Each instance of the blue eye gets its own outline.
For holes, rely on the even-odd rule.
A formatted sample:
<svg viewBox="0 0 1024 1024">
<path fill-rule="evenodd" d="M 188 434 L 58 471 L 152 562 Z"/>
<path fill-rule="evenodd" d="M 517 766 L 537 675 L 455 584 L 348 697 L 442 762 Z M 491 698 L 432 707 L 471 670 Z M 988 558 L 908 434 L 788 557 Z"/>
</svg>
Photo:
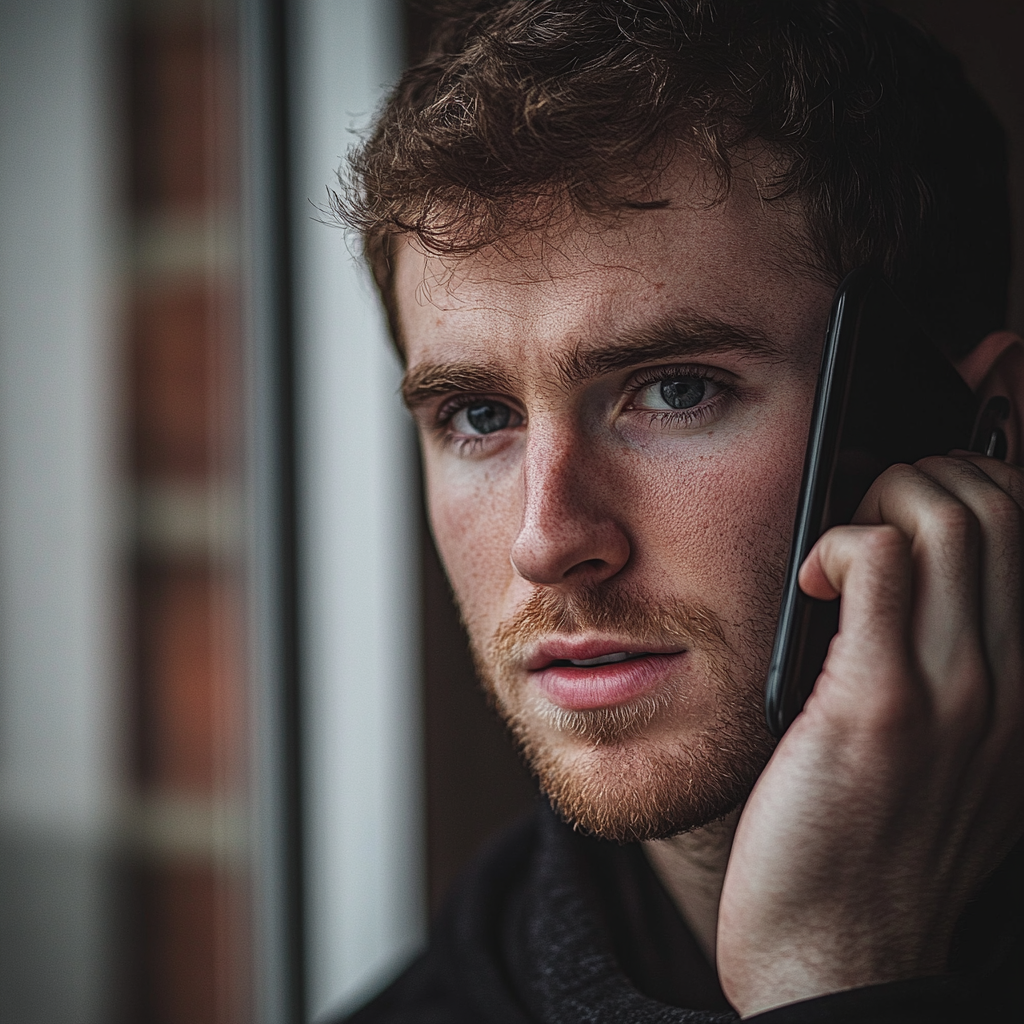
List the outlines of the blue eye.
<svg viewBox="0 0 1024 1024">
<path fill-rule="evenodd" d="M 674 409 L 686 409 L 694 407 L 703 400 L 708 389 L 706 380 L 692 377 L 664 379 L 660 384 L 660 393 L 662 398 L 668 406 Z"/>
<path fill-rule="evenodd" d="M 462 433 L 473 433 L 484 435 L 507 428 L 513 423 L 513 411 L 508 405 L 496 401 L 486 400 L 473 403 L 458 411 L 452 418 L 452 427 Z"/>
<path fill-rule="evenodd" d="M 638 391 L 634 403 L 635 408 L 654 410 L 671 410 L 682 411 L 694 409 L 717 395 L 723 389 L 715 381 L 692 375 L 680 374 L 665 377 L 647 384 Z"/>
</svg>

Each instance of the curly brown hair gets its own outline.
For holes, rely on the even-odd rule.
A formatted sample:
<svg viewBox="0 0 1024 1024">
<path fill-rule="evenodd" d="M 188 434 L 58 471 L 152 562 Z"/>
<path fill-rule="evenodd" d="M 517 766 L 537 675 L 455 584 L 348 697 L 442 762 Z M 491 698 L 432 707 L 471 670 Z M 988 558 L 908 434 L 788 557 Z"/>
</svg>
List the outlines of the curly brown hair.
<svg viewBox="0 0 1024 1024">
<path fill-rule="evenodd" d="M 549 225 L 553 209 L 602 216 L 666 204 L 657 194 L 658 173 L 681 145 L 704 161 L 718 197 L 726 195 L 737 156 L 754 144 L 768 149 L 780 169 L 768 186 L 768 199 L 796 198 L 803 208 L 814 268 L 835 282 L 856 265 L 874 264 L 885 273 L 951 356 L 962 355 L 1005 320 L 1010 258 L 1010 225 L 1004 133 L 990 110 L 966 81 L 957 62 L 924 33 L 879 5 L 861 0 L 503 0 L 448 3 L 436 7 L 437 28 L 425 59 L 407 70 L 383 107 L 371 136 L 352 153 L 331 204 L 342 221 L 357 228 L 395 329 L 391 274 L 392 241 L 410 233 L 433 252 L 457 255 Z"/>
</svg>

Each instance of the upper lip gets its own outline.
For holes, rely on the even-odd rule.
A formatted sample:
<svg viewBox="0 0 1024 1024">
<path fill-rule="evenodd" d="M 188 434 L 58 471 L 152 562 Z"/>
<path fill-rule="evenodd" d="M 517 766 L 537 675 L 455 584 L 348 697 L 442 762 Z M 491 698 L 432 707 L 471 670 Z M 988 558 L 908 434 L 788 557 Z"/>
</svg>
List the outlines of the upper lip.
<svg viewBox="0 0 1024 1024">
<path fill-rule="evenodd" d="M 525 666 L 528 671 L 536 671 L 549 667 L 553 662 L 566 660 L 579 661 L 589 660 L 621 652 L 632 654 L 672 654 L 681 653 L 687 648 L 677 645 L 668 646 L 634 641 L 625 639 L 583 638 L 550 639 L 538 645 L 526 660 Z"/>
</svg>

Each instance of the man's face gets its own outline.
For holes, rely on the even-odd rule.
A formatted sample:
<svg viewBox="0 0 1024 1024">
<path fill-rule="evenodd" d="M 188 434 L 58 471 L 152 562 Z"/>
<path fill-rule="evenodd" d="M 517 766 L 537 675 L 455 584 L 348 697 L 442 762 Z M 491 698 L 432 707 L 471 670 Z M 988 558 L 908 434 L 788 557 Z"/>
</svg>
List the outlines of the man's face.
<svg viewBox="0 0 1024 1024">
<path fill-rule="evenodd" d="M 795 507 L 819 355 L 832 288 L 799 271 L 793 241 L 802 228 L 796 212 L 760 201 L 752 181 L 738 174 L 727 201 L 711 206 L 694 187 L 692 169 L 682 163 L 662 185 L 669 207 L 627 214 L 614 225 L 582 221 L 457 259 L 440 259 L 406 243 L 397 259 L 396 300 L 408 361 L 405 390 L 422 438 L 429 511 L 436 540 L 464 617 L 482 677 L 549 795 L 566 816 L 592 831 L 619 840 L 650 839 L 698 826 L 725 814 L 744 798 L 772 749 L 762 722 L 762 690 Z"/>
</svg>

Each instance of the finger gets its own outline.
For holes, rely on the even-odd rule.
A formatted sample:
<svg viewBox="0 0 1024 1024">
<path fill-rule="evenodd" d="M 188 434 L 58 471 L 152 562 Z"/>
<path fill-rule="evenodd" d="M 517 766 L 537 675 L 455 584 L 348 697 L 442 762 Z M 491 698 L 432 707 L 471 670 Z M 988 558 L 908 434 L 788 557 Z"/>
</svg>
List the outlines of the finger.
<svg viewBox="0 0 1024 1024">
<path fill-rule="evenodd" d="M 922 460 L 917 467 L 972 511 L 980 526 L 980 589 L 983 647 L 991 672 L 993 691 L 992 698 L 995 721 L 1008 729 L 1024 712 L 1024 683 L 1021 678 L 1024 667 L 1024 609 L 1022 558 L 1024 551 L 1024 491 L 1019 470 L 991 458 L 936 457 Z"/>
<path fill-rule="evenodd" d="M 828 548 L 822 549 L 822 541 L 819 540 L 802 565 L 798 574 L 798 582 L 802 591 L 809 596 L 818 600 L 827 601 L 840 597 L 842 585 L 850 566 L 843 562 L 835 561 L 836 555 L 830 560 L 824 558 L 825 553 L 833 554 Z"/>
<path fill-rule="evenodd" d="M 1022 651 L 1024 644 L 1024 600 L 1021 590 L 1024 520 L 1024 472 L 1019 468 L 977 453 L 953 452 L 955 468 L 939 460 L 922 468 L 948 480 L 947 486 L 962 493 L 963 499 L 971 502 L 982 526 L 982 547 L 984 564 L 983 609 L 986 648 L 993 675 L 993 711 L 988 740 L 990 783 L 977 815 L 979 837 L 982 828 L 996 837 L 995 864 L 1021 835 L 1020 796 L 1008 816 L 1007 797 L 1022 792 L 1021 781 L 1024 777 L 1024 669 Z M 989 484 L 999 490 L 994 496 L 987 488 Z M 974 473 L 983 474 L 981 479 L 968 475 Z"/>
<path fill-rule="evenodd" d="M 1004 461 L 987 457 L 977 453 L 959 450 L 950 453 L 951 457 L 970 463 L 975 466 L 1012 497 L 1019 506 L 1024 510 L 1024 470 L 1020 467 L 1012 465 Z"/>
<path fill-rule="evenodd" d="M 949 722 L 986 713 L 989 706 L 989 680 L 981 627 L 980 566 L 980 526 L 972 510 L 953 494 L 915 466 L 899 465 L 891 467 L 874 482 L 856 514 L 855 523 L 886 523 L 896 527 L 909 539 L 914 579 L 912 627 L 914 653 L 921 672 L 932 685 L 936 702 Z"/>
<path fill-rule="evenodd" d="M 838 526 L 826 532 L 812 549 L 800 570 L 799 583 L 811 596 L 826 598 L 842 594 L 839 633 L 830 650 L 823 675 L 822 698 L 835 702 L 869 728 L 878 725 L 878 715 L 890 720 L 893 714 L 918 713 L 924 692 L 910 654 L 911 632 L 912 564 L 909 541 L 902 532 L 891 526 Z"/>
</svg>

